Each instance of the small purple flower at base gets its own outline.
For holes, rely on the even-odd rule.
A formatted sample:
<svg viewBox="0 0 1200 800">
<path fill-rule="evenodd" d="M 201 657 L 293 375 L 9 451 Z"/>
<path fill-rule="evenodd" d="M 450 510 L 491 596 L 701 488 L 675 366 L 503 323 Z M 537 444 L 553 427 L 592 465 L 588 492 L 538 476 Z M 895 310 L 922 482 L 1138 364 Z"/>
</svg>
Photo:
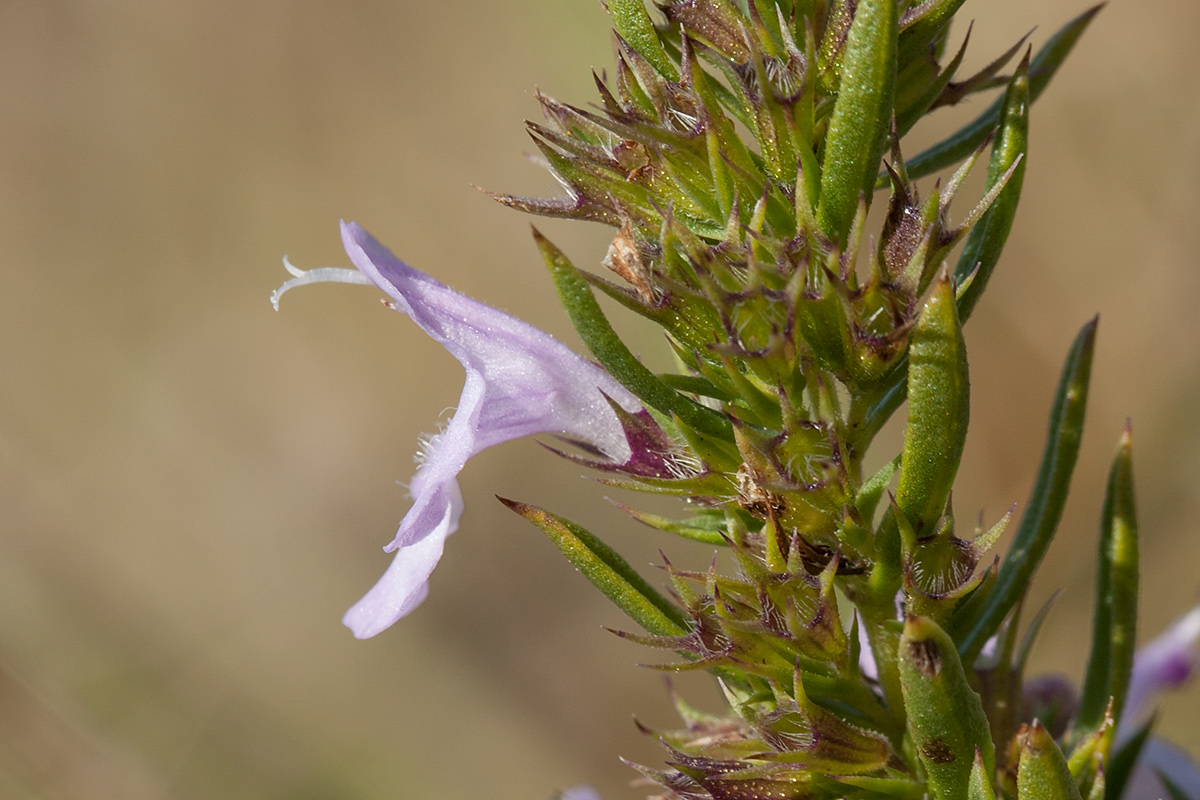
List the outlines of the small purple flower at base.
<svg viewBox="0 0 1200 800">
<path fill-rule="evenodd" d="M 1124 711 L 1117 734 L 1118 743 L 1128 739 L 1147 722 L 1154 709 L 1155 700 L 1165 691 L 1180 688 L 1194 677 L 1200 669 L 1200 604 L 1173 623 L 1169 628 L 1153 640 L 1138 649 L 1135 658 Z"/>
<path fill-rule="evenodd" d="M 593 788 L 589 786 L 581 785 L 564 790 L 559 796 L 559 800 L 601 800 L 599 793 Z"/>
<path fill-rule="evenodd" d="M 1072 682 L 1064 676 L 1055 674 L 1048 674 L 1035 677 L 1025 682 L 1022 688 L 1022 720 L 1032 720 L 1036 719 L 1042 723 L 1054 738 L 1060 739 L 1067 730 L 1078 708 L 1078 694 Z"/>
<path fill-rule="evenodd" d="M 456 530 L 463 505 L 456 477 L 470 457 L 493 445 L 533 434 L 555 434 L 587 445 L 617 464 L 628 462 L 633 454 L 623 426 L 609 400 L 630 414 L 644 411 L 635 397 L 598 366 L 582 358 L 547 333 L 498 310 L 455 292 L 427 275 L 404 264 L 356 223 L 341 223 L 344 246 L 357 270 L 324 268 L 303 272 L 284 262 L 294 276 L 271 296 L 274 304 L 285 291 L 306 283 L 335 282 L 376 285 L 391 297 L 390 307 L 405 314 L 463 364 L 467 375 L 456 412 L 444 431 L 428 440 L 409 490 L 414 502 L 386 550 L 397 554 L 381 579 L 342 619 L 358 639 L 374 636 L 417 607 L 428 593 L 428 578 L 441 557 L 445 538 Z"/>
<path fill-rule="evenodd" d="M 1174 622 L 1167 630 L 1138 650 L 1135 659 L 1125 709 L 1118 727 L 1115 744 L 1117 748 L 1138 732 L 1150 719 L 1157 699 L 1165 691 L 1181 688 L 1200 672 L 1200 605 Z M 1162 776 L 1193 800 L 1200 800 L 1200 767 L 1183 751 L 1159 738 L 1152 737 L 1146 742 L 1122 800 L 1155 800 L 1171 797 L 1162 783 Z"/>
<path fill-rule="evenodd" d="M 1200 769 L 1188 755 L 1175 746 L 1159 738 L 1150 738 L 1145 744 L 1121 800 L 1163 800 L 1173 797 L 1163 784 L 1164 777 L 1192 800 L 1200 800 Z"/>
</svg>

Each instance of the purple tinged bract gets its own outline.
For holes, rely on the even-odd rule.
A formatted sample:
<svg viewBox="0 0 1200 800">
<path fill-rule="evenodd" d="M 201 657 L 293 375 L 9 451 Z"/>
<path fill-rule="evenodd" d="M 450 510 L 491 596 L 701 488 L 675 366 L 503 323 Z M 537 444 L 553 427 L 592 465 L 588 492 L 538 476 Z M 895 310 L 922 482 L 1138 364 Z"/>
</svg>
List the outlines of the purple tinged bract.
<svg viewBox="0 0 1200 800">
<path fill-rule="evenodd" d="M 344 246 L 356 270 L 324 268 L 303 272 L 284 262 L 294 276 L 271 297 L 274 304 L 282 293 L 301 284 L 324 282 L 375 284 L 391 298 L 390 307 L 403 313 L 463 364 L 466 381 L 455 413 L 442 432 L 429 438 L 419 457 L 420 464 L 408 488 L 414 502 L 385 550 L 397 553 L 391 565 L 376 585 L 342 619 L 358 639 L 374 636 L 417 607 L 428 593 L 428 578 L 441 557 L 445 538 L 456 530 L 463 505 L 456 477 L 470 457 L 493 445 L 533 434 L 555 434 L 593 447 L 616 464 L 626 463 L 633 455 L 623 427 L 609 400 L 631 414 L 644 411 L 635 397 L 598 366 L 582 358 L 549 334 L 505 313 L 456 292 L 427 275 L 403 263 L 356 223 L 341 223 Z"/>
</svg>

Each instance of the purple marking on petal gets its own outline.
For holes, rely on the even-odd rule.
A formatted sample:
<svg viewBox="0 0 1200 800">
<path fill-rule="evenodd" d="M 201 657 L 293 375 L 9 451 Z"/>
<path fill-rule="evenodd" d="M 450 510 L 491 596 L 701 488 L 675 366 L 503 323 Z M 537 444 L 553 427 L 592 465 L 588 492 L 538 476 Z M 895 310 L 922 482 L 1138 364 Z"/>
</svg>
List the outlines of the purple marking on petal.
<svg viewBox="0 0 1200 800">
<path fill-rule="evenodd" d="M 493 445 L 536 433 L 556 434 L 586 442 L 617 463 L 628 461 L 633 454 L 624 429 L 608 397 L 627 413 L 643 411 L 637 399 L 603 370 L 579 356 L 550 335 L 514 317 L 451 290 L 433 278 L 406 265 L 355 223 L 341 224 L 345 249 L 356 268 L 392 298 L 395 306 L 462 363 L 466 373 L 462 395 L 446 430 L 429 443 L 428 450 L 409 487 L 414 501 L 387 550 L 396 550 L 395 560 L 375 587 L 346 614 L 344 621 L 360 639 L 379 633 L 419 605 L 427 591 L 427 579 L 440 558 L 445 538 L 456 530 L 462 506 L 456 479 L 469 457 Z"/>
</svg>

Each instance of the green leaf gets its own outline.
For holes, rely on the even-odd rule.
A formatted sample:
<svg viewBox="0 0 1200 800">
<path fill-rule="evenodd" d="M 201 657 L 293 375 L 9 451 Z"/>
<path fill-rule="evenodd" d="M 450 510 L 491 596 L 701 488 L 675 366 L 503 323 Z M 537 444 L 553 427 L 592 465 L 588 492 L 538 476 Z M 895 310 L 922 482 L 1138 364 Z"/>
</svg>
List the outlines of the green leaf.
<svg viewBox="0 0 1200 800">
<path fill-rule="evenodd" d="M 1004 100 L 1000 98 L 973 121 L 945 140 L 924 151 L 906 162 L 909 178 L 914 180 L 942 169 L 970 155 L 996 127 L 1001 118 Z M 1030 103 L 1038 99 L 1087 26 L 1102 7 L 1102 4 L 1093 7 L 1071 21 L 1061 29 L 1040 49 L 1030 65 Z M 888 179 L 885 174 L 879 176 L 877 185 L 884 186 Z"/>
<path fill-rule="evenodd" d="M 827 779 L 830 783 L 830 796 L 842 796 L 846 790 L 841 786 L 850 786 L 865 791 L 867 795 L 850 795 L 873 797 L 882 796 L 904 800 L 921 800 L 925 795 L 924 786 L 916 780 L 894 777 L 852 776 L 829 775 L 817 777 L 822 782 Z"/>
<path fill-rule="evenodd" d="M 1110 471 L 1101 522 L 1096 604 L 1093 616 L 1093 636 L 1091 653 L 1082 692 L 1076 730 L 1083 734 L 1096 730 L 1103 724 L 1111 697 L 1113 719 L 1119 721 L 1124 704 L 1133 664 L 1136 629 L 1138 582 L 1138 532 L 1132 470 L 1131 427 L 1127 424 Z"/>
<path fill-rule="evenodd" d="M 947 630 L 956 641 L 961 637 L 964 631 L 970 630 L 994 584 L 998 570 L 997 564 L 993 563 L 983 573 L 978 586 L 965 597 L 958 602 L 950 619 L 946 626 Z"/>
<path fill-rule="evenodd" d="M 956 311 L 954 293 L 949 276 L 944 276 L 936 285 L 913 330 L 909 350 L 908 390 L 908 421 L 905 433 L 903 455 L 895 501 L 919 537 L 927 535 L 943 511 L 963 452 L 969 419 L 969 379 L 965 344 Z"/>
<path fill-rule="evenodd" d="M 1012 77 L 1005 95 L 999 131 L 994 142 L 988 170 L 986 194 L 1008 175 L 1007 181 L 979 222 L 973 227 L 955 268 L 955 278 L 960 285 L 972 274 L 972 279 L 958 300 L 959 316 L 965 322 L 982 294 L 999 259 L 1011 229 L 1019 201 L 1027 160 L 1028 130 L 1028 110 L 1031 102 L 1028 53 Z"/>
<path fill-rule="evenodd" d="M 826 137 L 821 179 L 821 195 L 817 213 L 818 224 L 831 240 L 844 244 L 862 194 L 871 195 L 883 152 L 886 148 L 896 79 L 897 13 L 895 0 L 862 0 L 858 4 L 849 31 L 842 63 L 839 89 Z"/>
<path fill-rule="evenodd" d="M 919 757 L 925 768 L 931 794 L 935 800 L 960 800 L 968 795 L 976 752 L 982 757 L 984 775 L 991 775 L 995 767 L 995 754 L 988 721 L 979 696 L 970 687 L 961 661 L 950 637 L 931 619 L 910 615 L 906 621 L 900 644 L 900 675 L 909 728 Z"/>
<path fill-rule="evenodd" d="M 966 800 L 997 800 L 992 783 L 992 777 L 985 764 L 981 751 L 977 749 L 975 753 L 975 760 L 969 778 Z"/>
<path fill-rule="evenodd" d="M 693 2 L 668 4 L 659 2 L 659 7 L 668 6 L 664 10 L 672 23 L 678 24 L 687 37 L 707 45 L 721 60 L 742 66 L 750 59 L 749 46 L 743 33 L 745 23 L 744 0 L 741 8 L 732 0 L 706 0 L 700 3 Z"/>
<path fill-rule="evenodd" d="M 902 458 L 902 454 L 887 463 L 870 478 L 862 484 L 856 499 L 856 506 L 865 524 L 870 525 L 873 521 L 878 503 L 891 479 L 899 468 Z"/>
<path fill-rule="evenodd" d="M 1089 786 L 1093 786 L 1097 777 L 1101 776 L 1109 755 L 1115 733 L 1115 727 L 1111 717 L 1105 716 L 1099 726 L 1092 730 L 1084 730 L 1074 729 L 1072 735 L 1073 740 L 1071 752 L 1067 760 L 1068 769 L 1082 793 L 1092 794 Z"/>
<path fill-rule="evenodd" d="M 998 627 L 1025 590 L 1054 536 L 1065 504 L 1082 434 L 1098 317 L 1084 326 L 1076 338 L 1066 360 L 1051 413 L 1047 442 L 1027 507 L 1002 565 L 995 584 L 975 624 L 959 645 L 959 651 L 968 662 L 972 662 L 987 639 Z"/>
<path fill-rule="evenodd" d="M 964 0 L 938 0 L 933 3 L 921 3 L 917 14 L 908 13 L 902 23 L 903 29 L 900 33 L 898 47 L 898 61 L 903 66 L 921 55 L 945 31 L 955 14 L 963 4 Z"/>
<path fill-rule="evenodd" d="M 929 110 L 942 94 L 959 68 L 964 57 L 969 39 L 969 31 L 962 44 L 950 63 L 943 68 L 921 89 L 919 93 L 904 105 L 896 109 L 896 127 L 898 136 L 903 137 Z M 936 62 L 929 68 L 937 69 Z M 901 34 L 901 46 L 903 49 L 903 34 Z M 898 106 L 904 101 L 897 99 Z M 902 55 L 900 63 L 904 63 Z"/>
<path fill-rule="evenodd" d="M 661 380 L 671 388 L 675 390 L 712 398 L 726 402 L 731 402 L 736 399 L 735 395 L 717 387 L 707 378 L 699 376 L 680 375 L 673 373 L 665 373 L 658 376 Z"/>
<path fill-rule="evenodd" d="M 933 108 L 957 104 L 970 95 L 1008 83 L 1007 79 L 999 76 L 1001 71 L 1024 46 L 1026 41 L 1032 34 L 1032 30 L 1023 36 L 1005 52 L 965 79 L 954 82 L 953 86 L 949 86 L 943 94 L 937 98 Z"/>
<path fill-rule="evenodd" d="M 542 530 L 575 567 L 597 588 L 625 613 L 650 633 L 661 636 L 682 636 L 689 630 L 683 612 L 655 590 L 614 550 L 598 538 L 573 522 L 530 505 L 498 497 L 501 502 Z"/>
<path fill-rule="evenodd" d="M 1035 720 L 1021 737 L 1021 744 L 1017 784 L 1017 800 L 1082 800 L 1079 789 L 1069 771 L 1065 757 L 1058 745 L 1042 724 Z"/>
<path fill-rule="evenodd" d="M 691 520 L 680 521 L 638 510 L 615 501 L 609 501 L 638 521 L 650 527 L 687 539 L 714 546 L 727 546 L 730 542 L 720 528 L 710 526 L 711 519 L 702 517 Z"/>
<path fill-rule="evenodd" d="M 1020 678 L 1024 677 L 1029 656 L 1046 619 L 1062 594 L 1064 590 L 1058 589 L 1042 606 L 1030 622 L 1016 651 L 1013 669 L 1016 675 Z"/>
<path fill-rule="evenodd" d="M 732 430 L 728 421 L 717 412 L 703 406 L 671 389 L 641 363 L 615 333 L 593 295 L 587 281 L 560 251 L 534 228 L 534 237 L 550 271 L 560 298 L 576 330 L 597 361 L 619 382 L 646 404 L 667 415 L 676 415 L 685 423 L 705 433 L 732 440 Z"/>
<path fill-rule="evenodd" d="M 668 56 L 647 11 L 643 0 L 607 0 L 607 4 L 617 32 L 624 38 L 631 48 L 647 60 L 661 76 L 671 81 L 679 81 L 679 72 Z"/>
<path fill-rule="evenodd" d="M 1127 740 L 1112 756 L 1107 765 L 1105 772 L 1106 796 L 1118 800 L 1122 797 L 1125 788 L 1152 729 L 1154 724 L 1153 719 Z"/>
</svg>

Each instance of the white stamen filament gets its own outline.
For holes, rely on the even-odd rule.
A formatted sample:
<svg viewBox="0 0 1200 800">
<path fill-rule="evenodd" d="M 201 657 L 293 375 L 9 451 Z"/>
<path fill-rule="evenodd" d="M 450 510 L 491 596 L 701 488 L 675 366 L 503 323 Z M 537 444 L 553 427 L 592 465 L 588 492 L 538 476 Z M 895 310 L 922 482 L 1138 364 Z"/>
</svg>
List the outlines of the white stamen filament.
<svg viewBox="0 0 1200 800">
<path fill-rule="evenodd" d="M 285 292 L 297 286 L 315 283 L 342 283 L 362 285 L 374 285 L 372 281 L 365 275 L 357 270 L 333 267 L 324 267 L 305 271 L 296 267 L 284 256 L 283 263 L 288 272 L 295 277 L 285 282 L 271 294 L 270 300 L 275 310 L 278 310 L 279 300 Z"/>
</svg>

